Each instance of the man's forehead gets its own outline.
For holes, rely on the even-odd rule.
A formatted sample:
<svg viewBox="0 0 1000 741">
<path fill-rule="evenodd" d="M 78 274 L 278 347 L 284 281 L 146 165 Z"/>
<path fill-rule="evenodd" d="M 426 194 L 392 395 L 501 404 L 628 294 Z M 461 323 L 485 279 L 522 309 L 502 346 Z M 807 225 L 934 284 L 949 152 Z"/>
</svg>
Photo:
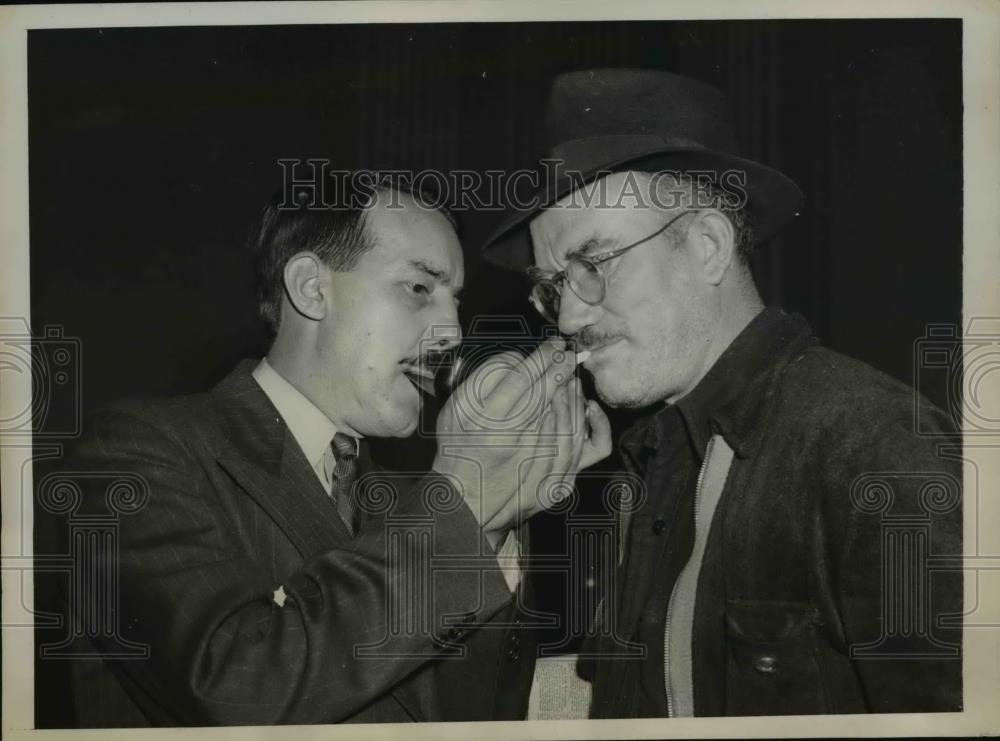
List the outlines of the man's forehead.
<svg viewBox="0 0 1000 741">
<path fill-rule="evenodd" d="M 567 254 L 578 250 L 591 251 L 611 243 L 620 230 L 620 215 L 605 211 L 579 208 L 561 209 L 555 206 L 544 210 L 535 217 L 529 225 L 534 251 L 535 264 L 550 262 L 561 264 Z"/>
<path fill-rule="evenodd" d="M 410 212 L 403 214 L 394 209 L 374 209 L 366 214 L 368 228 L 375 244 L 370 252 L 389 269 L 402 268 L 414 269 L 446 282 L 462 278 L 463 256 L 457 236 L 449 221 L 439 212 L 411 202 L 402 208 Z"/>
</svg>

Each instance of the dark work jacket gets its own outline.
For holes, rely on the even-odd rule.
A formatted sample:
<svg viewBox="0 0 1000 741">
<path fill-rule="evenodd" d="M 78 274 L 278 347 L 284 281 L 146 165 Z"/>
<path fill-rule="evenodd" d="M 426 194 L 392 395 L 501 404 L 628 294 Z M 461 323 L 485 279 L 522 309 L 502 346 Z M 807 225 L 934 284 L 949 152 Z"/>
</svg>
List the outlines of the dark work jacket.
<svg viewBox="0 0 1000 741">
<path fill-rule="evenodd" d="M 754 319 L 713 366 L 703 383 L 727 390 L 724 398 L 698 401 L 708 420 L 698 435 L 720 434 L 736 453 L 710 528 L 697 588 L 692 644 L 694 711 L 697 716 L 956 711 L 962 708 L 961 657 L 962 576 L 955 559 L 962 551 L 960 440 L 946 415 L 921 399 L 921 436 L 916 435 L 914 391 L 864 364 L 820 347 L 803 318 L 769 309 Z M 637 714 L 639 659 L 605 657 L 636 637 L 639 618 L 645 608 L 634 586 L 650 575 L 627 572 L 628 558 L 619 570 L 611 630 L 601 630 L 584 651 L 597 656 L 580 662 L 579 673 L 594 683 L 592 717 L 630 717 Z M 623 460 L 640 473 L 656 451 L 648 448 L 652 415 L 627 432 L 620 442 Z M 674 519 L 668 537 L 690 547 L 691 518 Z M 685 558 L 657 575 L 669 594 Z M 662 661 L 662 652 L 652 651 L 644 661 Z M 728 374 L 725 384 L 709 375 Z"/>
<path fill-rule="evenodd" d="M 54 490 L 59 478 L 78 490 L 69 519 L 70 543 L 90 536 L 99 522 L 112 523 L 114 549 L 83 549 L 81 571 L 95 575 L 71 590 L 71 626 L 86 609 L 97 615 L 76 636 L 85 655 L 95 643 L 105 658 L 70 661 L 79 726 L 194 726 L 523 718 L 531 675 L 507 659 L 508 626 L 516 622 L 510 593 L 469 509 L 440 477 L 389 473 L 363 459 L 361 468 L 380 482 L 364 529 L 352 538 L 278 412 L 250 375 L 254 363 L 246 360 L 210 393 L 163 400 L 123 402 L 97 414 L 62 472 L 41 487 Z M 114 574 L 102 585 L 101 574 Z"/>
</svg>

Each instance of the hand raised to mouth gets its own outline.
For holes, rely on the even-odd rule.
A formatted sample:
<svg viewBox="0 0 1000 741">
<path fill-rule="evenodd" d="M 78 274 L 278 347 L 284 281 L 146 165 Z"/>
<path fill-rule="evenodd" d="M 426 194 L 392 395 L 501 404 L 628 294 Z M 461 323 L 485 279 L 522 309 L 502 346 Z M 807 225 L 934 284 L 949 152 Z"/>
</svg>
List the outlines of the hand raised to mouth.
<svg viewBox="0 0 1000 741">
<path fill-rule="evenodd" d="M 545 341 L 527 358 L 516 352 L 499 353 L 470 372 L 443 406 L 437 422 L 438 452 L 432 469 L 453 478 L 486 532 L 499 535 L 555 502 L 542 502 L 537 495 L 541 483 L 555 476 L 572 479 L 581 468 L 592 465 L 611 453 L 611 427 L 598 403 L 584 399 L 575 371 L 576 365 L 586 359 L 586 353 L 575 354 L 561 338 Z"/>
</svg>

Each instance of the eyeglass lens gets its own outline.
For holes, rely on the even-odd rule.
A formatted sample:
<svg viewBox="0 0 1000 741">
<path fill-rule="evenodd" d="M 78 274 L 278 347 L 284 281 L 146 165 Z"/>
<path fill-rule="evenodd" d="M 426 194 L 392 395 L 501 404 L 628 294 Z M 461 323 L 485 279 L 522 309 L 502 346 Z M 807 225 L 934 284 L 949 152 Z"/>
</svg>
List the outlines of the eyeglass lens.
<svg viewBox="0 0 1000 741">
<path fill-rule="evenodd" d="M 571 258 L 566 267 L 565 275 L 562 281 L 568 284 L 571 290 L 584 301 L 591 304 L 599 303 L 603 299 L 605 290 L 603 277 L 596 265 L 577 258 Z M 532 290 L 531 297 L 536 307 L 546 320 L 556 324 L 558 320 L 562 289 L 556 282 L 550 280 L 536 283 Z"/>
</svg>

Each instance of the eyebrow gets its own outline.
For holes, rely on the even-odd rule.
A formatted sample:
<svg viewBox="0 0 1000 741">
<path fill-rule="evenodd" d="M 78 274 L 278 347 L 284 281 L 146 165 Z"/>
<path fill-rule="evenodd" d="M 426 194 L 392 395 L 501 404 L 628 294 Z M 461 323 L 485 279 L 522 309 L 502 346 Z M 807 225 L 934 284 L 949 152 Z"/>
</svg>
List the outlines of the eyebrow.
<svg viewBox="0 0 1000 741">
<path fill-rule="evenodd" d="M 594 234 L 577 247 L 567 252 L 563 255 L 563 260 L 567 260 L 574 257 L 582 256 L 606 245 L 613 245 L 615 240 L 605 237 L 600 237 Z M 529 278 L 533 280 L 538 280 L 550 277 L 560 271 L 551 271 L 533 265 L 528 268 L 526 272 Z"/>
<path fill-rule="evenodd" d="M 568 258 L 582 256 L 606 245 L 613 245 L 614 241 L 613 239 L 605 237 L 604 238 L 593 235 L 576 248 L 567 252 L 563 258 Z"/>
<path fill-rule="evenodd" d="M 450 278 L 450 274 L 446 271 L 436 267 L 431 264 L 419 259 L 412 259 L 407 261 L 407 265 L 427 275 L 440 283 L 447 283 Z M 465 293 L 465 286 L 452 290 L 452 295 L 457 301 L 461 301 Z"/>
<path fill-rule="evenodd" d="M 440 282 L 447 282 L 449 275 L 446 271 L 436 267 L 422 260 L 416 259 L 411 259 L 406 263 L 411 267 L 419 271 Z"/>
</svg>

